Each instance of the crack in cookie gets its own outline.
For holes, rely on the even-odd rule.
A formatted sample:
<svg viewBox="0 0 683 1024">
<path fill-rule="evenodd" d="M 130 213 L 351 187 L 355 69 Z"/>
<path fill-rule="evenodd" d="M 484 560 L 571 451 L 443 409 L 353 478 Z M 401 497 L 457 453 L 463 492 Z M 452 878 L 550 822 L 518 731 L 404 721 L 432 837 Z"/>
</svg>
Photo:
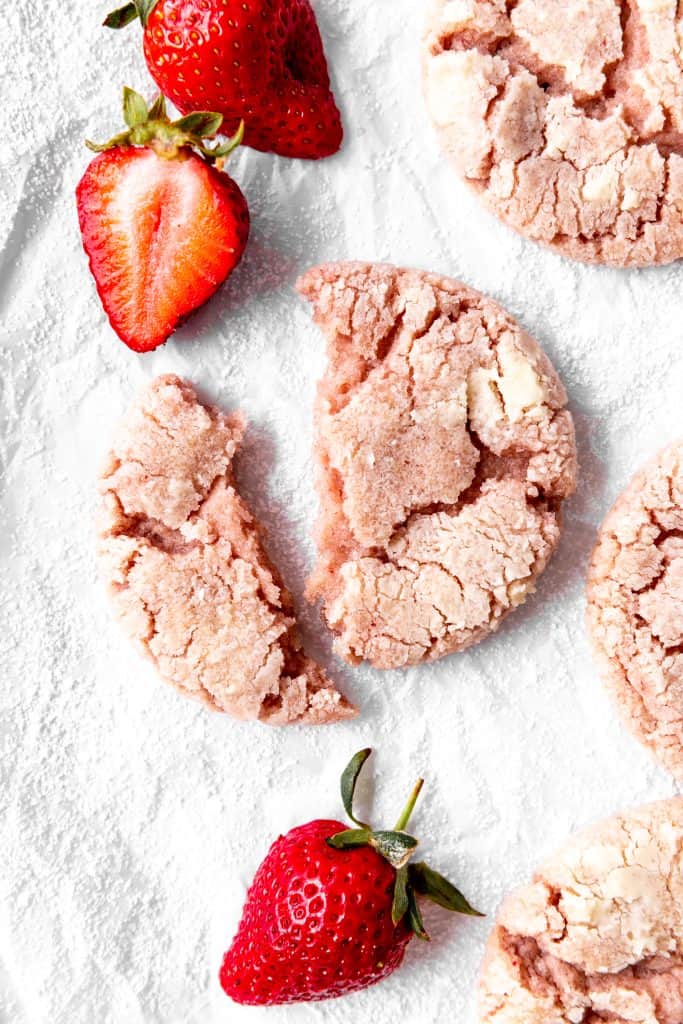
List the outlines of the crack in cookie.
<svg viewBox="0 0 683 1024">
<path fill-rule="evenodd" d="M 606 518 L 592 559 L 588 584 L 588 626 L 602 669 L 628 726 L 679 779 L 683 779 L 683 440 L 669 447 L 635 477 Z"/>
<path fill-rule="evenodd" d="M 514 5 L 501 0 L 433 0 L 425 34 L 423 68 L 427 105 L 443 147 L 459 171 L 494 213 L 521 233 L 576 259 L 622 266 L 642 266 L 670 262 L 683 256 L 683 7 L 674 0 L 519 0 Z"/>
<path fill-rule="evenodd" d="M 483 1024 L 595 1024 L 608 1021 L 638 1024 L 678 1024 L 683 1018 L 683 862 L 683 799 L 677 798 L 646 806 L 595 825 L 577 834 L 538 870 L 532 883 L 514 892 L 504 902 L 485 955 L 480 984 L 480 1018 Z"/>
<path fill-rule="evenodd" d="M 262 532 L 237 492 L 231 466 L 245 431 L 241 415 L 226 416 L 214 407 L 201 405 L 191 385 L 171 375 L 157 378 L 142 394 L 122 423 L 100 478 L 99 557 L 101 572 L 108 583 L 111 602 L 126 632 L 154 663 L 161 676 L 183 693 L 242 720 L 257 719 L 271 724 L 332 722 L 353 716 L 356 711 L 336 690 L 319 666 L 303 653 L 290 597 L 262 548 Z"/>
<path fill-rule="evenodd" d="M 317 532 L 319 559 L 308 588 L 309 598 L 323 600 L 326 621 L 336 635 L 336 650 L 352 664 L 366 659 L 378 668 L 392 668 L 438 658 L 483 639 L 531 590 L 559 541 L 561 502 L 574 491 L 577 468 L 573 425 L 561 383 L 543 352 L 497 304 L 449 278 L 380 265 L 332 264 L 309 271 L 298 283 L 299 291 L 313 303 L 315 319 L 327 337 L 329 365 L 319 385 L 316 407 L 317 483 L 322 507 Z"/>
</svg>

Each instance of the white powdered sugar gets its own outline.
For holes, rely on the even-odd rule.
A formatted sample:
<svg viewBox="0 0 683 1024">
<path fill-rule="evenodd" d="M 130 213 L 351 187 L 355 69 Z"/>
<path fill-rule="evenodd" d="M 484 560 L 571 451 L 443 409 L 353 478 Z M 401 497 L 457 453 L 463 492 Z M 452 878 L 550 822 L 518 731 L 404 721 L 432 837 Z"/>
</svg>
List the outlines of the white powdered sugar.
<svg viewBox="0 0 683 1024">
<path fill-rule="evenodd" d="M 341 155 L 315 165 L 240 150 L 229 166 L 251 204 L 252 236 L 243 262 L 220 292 L 161 349 L 142 357 L 123 347 L 106 322 L 81 250 L 72 191 L 88 160 L 83 137 L 107 138 L 120 127 L 120 87 L 127 84 L 152 95 L 135 25 L 116 35 L 99 27 L 108 4 L 21 0 L 4 6 L 0 25 L 3 132 L 0 142 L 0 419 L 2 598 L 0 718 L 0 1021 L 10 1024 L 335 1024 L 355 1020 L 474 1024 L 476 974 L 498 900 L 576 826 L 677 789 L 672 781 L 620 724 L 593 665 L 584 623 L 584 575 L 599 521 L 633 472 L 658 448 L 683 433 L 683 268 L 619 271 L 574 265 L 521 239 L 484 212 L 442 157 L 424 108 L 419 77 L 419 40 L 425 10 L 413 0 L 319 0 L 315 3 L 348 136 Z M 577 427 L 581 473 L 578 495 L 567 503 L 561 547 L 532 597 L 485 644 L 431 666 L 385 674 L 337 662 L 318 613 L 303 602 L 304 581 L 313 561 L 310 532 L 315 513 L 311 459 L 313 393 L 324 363 L 323 340 L 292 286 L 297 274 L 321 260 L 383 259 L 458 277 L 501 302 L 545 348 L 567 387 Z M 143 383 L 165 370 L 187 376 L 224 408 L 242 407 L 250 423 L 238 470 L 241 488 L 270 533 L 269 549 L 298 601 L 309 646 L 363 712 L 356 722 L 333 727 L 274 730 L 211 714 L 159 682 L 113 623 L 93 565 L 95 478 L 113 427 Z M 264 1010 L 229 1004 L 216 982 L 220 959 L 236 926 L 246 886 L 273 838 L 299 822 L 339 813 L 338 775 L 351 754 L 365 744 L 376 748 L 376 820 L 392 824 L 417 774 L 429 781 L 413 822 L 431 862 L 449 875 L 490 918 L 482 923 L 425 908 L 432 944 L 412 943 L 403 969 L 374 989 L 334 1002 Z"/>
</svg>

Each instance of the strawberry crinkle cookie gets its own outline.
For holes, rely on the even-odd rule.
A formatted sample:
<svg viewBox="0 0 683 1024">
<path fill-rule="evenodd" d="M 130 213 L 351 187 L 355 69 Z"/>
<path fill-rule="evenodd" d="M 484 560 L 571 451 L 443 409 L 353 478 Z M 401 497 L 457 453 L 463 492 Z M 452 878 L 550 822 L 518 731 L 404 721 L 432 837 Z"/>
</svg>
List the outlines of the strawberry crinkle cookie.
<svg viewBox="0 0 683 1024">
<path fill-rule="evenodd" d="M 605 519 L 591 563 L 588 586 L 588 624 L 594 646 L 608 684 L 631 731 L 648 746 L 659 760 L 679 778 L 683 780 L 683 441 L 679 441 L 664 450 L 634 478 Z"/>
<path fill-rule="evenodd" d="M 505 900 L 490 939 L 481 974 L 480 1017 L 482 1024 L 600 1024 L 605 1021 L 623 1024 L 679 1024 L 683 1018 L 683 898 L 683 798 L 674 798 L 629 811 L 579 832 L 537 871 L 532 883 L 517 890 Z"/>
<path fill-rule="evenodd" d="M 683 10 L 676 0 L 517 0 L 432 0 L 423 47 L 423 71 L 427 106 L 445 152 L 491 211 L 527 238 L 544 243 L 573 259 L 622 266 L 645 266 L 675 261 L 683 255 L 683 72 L 681 57 Z"/>
<path fill-rule="evenodd" d="M 559 541 L 561 502 L 574 491 L 577 469 L 574 429 L 561 382 L 543 351 L 495 302 L 453 280 L 422 272 L 375 264 L 341 263 L 311 269 L 298 283 L 299 292 L 313 303 L 315 319 L 327 339 L 329 366 L 319 385 L 316 414 L 318 479 L 321 509 L 317 534 L 319 557 L 309 588 L 310 599 L 321 599 L 340 654 L 353 664 L 366 659 L 378 668 L 394 668 L 438 658 L 482 640 L 530 593 Z"/>
</svg>

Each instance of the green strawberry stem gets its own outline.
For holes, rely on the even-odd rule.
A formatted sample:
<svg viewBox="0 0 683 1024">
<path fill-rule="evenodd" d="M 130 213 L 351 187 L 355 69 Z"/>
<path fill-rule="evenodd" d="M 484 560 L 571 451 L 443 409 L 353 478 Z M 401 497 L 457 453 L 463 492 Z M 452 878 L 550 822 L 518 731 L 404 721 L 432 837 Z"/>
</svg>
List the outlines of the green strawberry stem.
<svg viewBox="0 0 683 1024">
<path fill-rule="evenodd" d="M 348 829 L 327 838 L 327 845 L 338 850 L 348 850 L 369 845 L 389 862 L 396 872 L 392 909 L 392 919 L 395 925 L 405 918 L 415 935 L 424 940 L 430 939 L 423 923 L 417 899 L 419 894 L 449 911 L 472 916 L 483 916 L 471 906 L 463 894 L 444 877 L 423 862 L 415 864 L 409 863 L 419 841 L 405 831 L 424 784 L 424 779 L 420 778 L 415 785 L 393 831 L 376 830 L 355 816 L 353 804 L 358 778 L 371 753 L 371 748 L 365 748 L 354 755 L 342 774 L 340 788 L 343 805 L 347 814 L 357 827 Z"/>
<path fill-rule="evenodd" d="M 420 778 L 413 789 L 407 803 L 394 827 L 394 831 L 404 831 L 408 824 L 416 803 L 424 784 L 424 779 Z"/>
</svg>

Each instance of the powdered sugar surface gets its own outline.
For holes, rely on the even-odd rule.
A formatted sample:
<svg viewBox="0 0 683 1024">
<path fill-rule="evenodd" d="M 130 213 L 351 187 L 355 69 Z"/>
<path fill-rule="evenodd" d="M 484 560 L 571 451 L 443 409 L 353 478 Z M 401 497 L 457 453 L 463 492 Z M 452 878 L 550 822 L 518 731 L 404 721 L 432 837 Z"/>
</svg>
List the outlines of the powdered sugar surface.
<svg viewBox="0 0 683 1024">
<path fill-rule="evenodd" d="M 87 161 L 82 136 L 102 137 L 118 129 L 119 88 L 124 82 L 152 93 L 132 28 L 116 36 L 97 27 L 108 6 L 48 0 L 39 8 L 22 0 L 3 13 L 0 42 L 12 59 L 2 73 L 4 115 L 14 130 L 0 140 L 0 296 L 2 515 L 2 777 L 0 781 L 0 1020 L 21 1024 L 205 1024 L 266 1020 L 271 1024 L 337 1024 L 369 1015 L 380 1024 L 404 1015 L 431 1024 L 475 1022 L 474 985 L 490 922 L 448 919 L 438 910 L 425 912 L 435 942 L 411 945 L 403 970 L 374 990 L 338 1002 L 270 1010 L 243 1010 L 228 1003 L 216 984 L 217 965 L 235 927 L 246 885 L 275 834 L 313 817 L 338 814 L 337 775 L 350 754 L 366 743 L 377 747 L 377 819 L 391 823 L 417 773 L 431 781 L 415 822 L 431 858 L 487 912 L 575 827 L 633 804 L 675 793 L 675 784 L 620 726 L 592 662 L 583 622 L 583 575 L 599 521 L 634 471 L 660 446 L 680 435 L 682 267 L 630 272 L 578 266 L 522 240 L 483 211 L 442 158 L 424 110 L 419 79 L 420 6 L 405 0 L 369 5 L 358 0 L 317 0 L 317 8 L 349 137 L 341 156 L 315 166 L 244 151 L 231 164 L 250 201 L 254 234 L 243 263 L 225 288 L 165 348 L 137 357 L 113 338 L 89 280 L 75 222 L 73 188 Z M 386 675 L 333 662 L 316 612 L 300 601 L 313 553 L 308 537 L 315 511 L 310 462 L 314 384 L 323 367 L 323 341 L 291 287 L 298 274 L 315 263 L 342 258 L 388 260 L 458 277 L 501 302 L 542 345 L 563 377 L 577 425 L 582 474 L 578 495 L 568 503 L 564 539 L 535 596 L 492 638 L 472 651 L 432 665 Z M 165 688 L 130 648 L 111 618 L 93 567 L 95 476 L 115 423 L 143 384 L 161 371 L 187 376 L 223 407 L 241 406 L 251 421 L 238 471 L 245 496 L 271 532 L 270 549 L 302 609 L 309 645 L 364 713 L 351 725 L 275 732 L 208 713 Z"/>
</svg>

